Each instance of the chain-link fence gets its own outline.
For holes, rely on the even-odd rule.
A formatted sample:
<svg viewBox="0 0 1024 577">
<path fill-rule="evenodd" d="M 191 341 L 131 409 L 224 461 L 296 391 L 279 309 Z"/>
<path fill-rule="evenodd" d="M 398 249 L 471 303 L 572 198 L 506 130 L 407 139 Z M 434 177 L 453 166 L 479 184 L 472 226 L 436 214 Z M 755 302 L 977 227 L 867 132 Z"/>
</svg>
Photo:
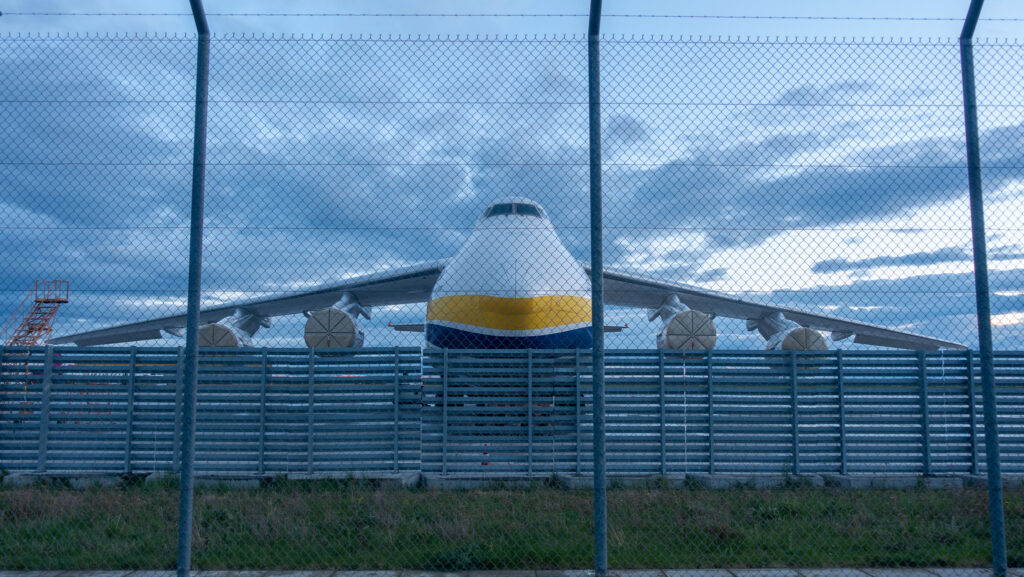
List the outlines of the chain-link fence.
<svg viewBox="0 0 1024 577">
<path fill-rule="evenodd" d="M 592 414 L 586 351 L 591 345 L 586 40 L 213 37 L 211 52 L 202 345 L 258 347 L 253 355 L 204 352 L 197 453 L 217 464 L 195 495 L 195 568 L 561 569 L 593 567 Z M 783 567 L 985 567 L 991 559 L 985 491 L 971 449 L 981 432 L 971 357 L 886 357 L 885 348 L 978 348 L 958 44 L 951 42 L 606 39 L 602 42 L 606 347 L 636 352 L 609 372 L 609 428 L 616 464 L 608 502 L 609 556 L 612 569 Z M 7 37 L 0 40 L 0 169 L 4 275 L 0 283 L 0 311 L 14 311 L 39 279 L 69 280 L 71 293 L 54 320 L 54 343 L 179 346 L 186 298 L 195 54 L 194 37 Z M 3 413 L 0 466 L 8 474 L 25 458 L 37 475 L 9 475 L 0 496 L 0 561 L 5 569 L 168 568 L 175 563 L 177 352 L 140 349 L 115 359 L 58 349 L 50 361 L 4 349 Z M 1017 351 L 1024 324 L 1021 212 L 1021 45 L 977 42 L 976 52 L 995 349 Z M 332 365 L 360 344 L 384 355 L 426 346 L 414 368 Z M 1002 359 L 1002 435 L 1018 440 L 1019 359 Z M 1010 484 L 1005 501 L 1010 566 L 1024 560 L 1024 492 Z M 85 462 L 93 454 L 127 468 L 117 486 L 94 487 L 86 469 L 54 470 L 55 462 Z M 816 352 L 716 355 L 766 349 L 855 349 L 847 356 Z M 560 354 L 501 356 L 476 349 L 554 349 Z M 845 438 L 856 438 L 860 470 L 846 471 Z"/>
<path fill-rule="evenodd" d="M 475 291 L 498 297 L 528 290 L 581 294 L 589 281 L 577 262 L 590 259 L 585 44 L 578 40 L 311 40 L 228 37 L 213 40 L 211 72 L 204 294 L 206 307 L 301 292 L 463 255 L 469 269 L 518 270 L 530 288 L 448 272 L 436 287 L 433 312 L 420 295 L 363 297 L 365 346 L 423 345 L 423 335 L 388 327 L 453 317 L 482 303 L 445 304 L 440 296 Z M 650 41 L 607 39 L 603 54 L 606 268 L 669 283 L 688 283 L 741 298 L 905 330 L 977 347 L 958 55 L 956 43 Z M 55 337 L 182 313 L 186 272 L 194 46 L 189 38 L 5 38 L 4 151 L 4 309 L 12 312 L 37 279 L 67 278 L 73 296 L 56 321 Z M 990 248 L 996 349 L 1016 349 L 1020 333 L 1020 229 L 1016 214 L 1021 108 L 1015 89 L 1020 75 L 1017 44 L 978 45 L 979 95 Z M 655 347 L 661 320 L 613 300 L 606 314 L 608 324 L 629 327 L 608 337 L 609 348 Z M 550 221 L 551 230 L 498 238 L 508 224 L 483 218 L 488 206 L 508 197 L 530 198 Z M 259 346 L 305 346 L 302 314 L 276 315 L 269 328 L 247 327 Z M 718 314 L 718 348 L 763 348 L 764 340 L 741 319 Z M 561 324 L 570 325 L 589 307 L 547 294 Z M 179 345 L 174 337 L 145 343 Z"/>
</svg>

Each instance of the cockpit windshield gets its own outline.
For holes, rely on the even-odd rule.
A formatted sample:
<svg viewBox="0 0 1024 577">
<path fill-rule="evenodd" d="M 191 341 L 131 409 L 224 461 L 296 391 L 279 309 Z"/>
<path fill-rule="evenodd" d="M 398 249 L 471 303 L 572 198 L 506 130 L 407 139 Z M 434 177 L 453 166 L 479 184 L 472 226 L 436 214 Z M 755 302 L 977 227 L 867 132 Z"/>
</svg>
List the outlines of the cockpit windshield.
<svg viewBox="0 0 1024 577">
<path fill-rule="evenodd" d="M 528 204 L 516 204 L 515 206 L 516 214 L 532 216 L 541 217 L 540 211 L 537 206 Z"/>
<path fill-rule="evenodd" d="M 491 206 L 487 213 L 486 217 L 498 216 L 503 215 L 510 215 L 514 214 L 514 205 L 510 203 L 508 204 L 498 204 Z"/>
<path fill-rule="evenodd" d="M 538 206 L 532 204 L 518 203 L 502 203 L 491 206 L 484 217 L 488 218 L 493 216 L 512 215 L 517 215 L 532 216 L 541 218 L 542 214 Z"/>
</svg>

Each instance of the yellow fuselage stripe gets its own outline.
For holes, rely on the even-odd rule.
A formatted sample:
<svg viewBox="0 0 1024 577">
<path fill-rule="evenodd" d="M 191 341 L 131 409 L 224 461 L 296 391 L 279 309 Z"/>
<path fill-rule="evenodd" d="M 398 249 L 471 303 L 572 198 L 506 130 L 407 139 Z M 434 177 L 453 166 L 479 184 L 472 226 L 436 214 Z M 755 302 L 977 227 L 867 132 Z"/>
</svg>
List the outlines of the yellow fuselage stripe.
<svg viewBox="0 0 1024 577">
<path fill-rule="evenodd" d="M 519 331 L 540 329 L 591 322 L 591 302 L 589 298 L 571 295 L 553 295 L 522 298 L 511 298 L 480 295 L 456 295 L 434 299 L 428 303 L 426 321 L 444 321 L 489 329 Z"/>
</svg>

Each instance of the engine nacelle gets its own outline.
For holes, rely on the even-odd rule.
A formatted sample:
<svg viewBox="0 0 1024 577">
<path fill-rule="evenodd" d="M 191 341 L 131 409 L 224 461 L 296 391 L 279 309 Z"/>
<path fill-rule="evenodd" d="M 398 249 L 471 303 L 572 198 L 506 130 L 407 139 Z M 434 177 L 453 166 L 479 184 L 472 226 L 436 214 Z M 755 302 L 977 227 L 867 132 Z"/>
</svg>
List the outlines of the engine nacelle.
<svg viewBox="0 0 1024 577">
<path fill-rule="evenodd" d="M 199 328 L 198 333 L 198 347 L 205 347 L 236 348 L 243 346 L 250 346 L 251 344 L 248 338 L 241 331 L 234 327 L 218 322 L 205 325 Z"/>
<path fill-rule="evenodd" d="M 688 350 L 708 350 L 713 349 L 717 341 L 717 330 L 711 315 L 698 311 L 691 310 L 679 300 L 678 295 L 671 295 L 657 308 L 650 311 L 649 320 L 653 321 L 658 318 L 662 319 L 663 326 L 657 334 L 657 345 L 659 349 Z"/>
<path fill-rule="evenodd" d="M 198 347 L 231 347 L 252 346 L 252 337 L 259 328 L 269 328 L 271 323 L 269 318 L 253 314 L 241 309 L 237 309 L 232 316 L 224 318 L 216 322 L 205 325 L 198 329 Z"/>
<path fill-rule="evenodd" d="M 804 351 L 825 350 L 829 349 L 828 342 L 823 334 L 817 330 L 806 327 L 799 327 L 788 331 L 784 331 L 772 337 L 768 342 L 766 350 L 787 350 Z"/>
<path fill-rule="evenodd" d="M 313 348 L 357 348 L 363 345 L 364 333 L 356 318 L 346 312 L 333 307 L 329 307 L 309 314 L 305 325 L 304 338 L 307 346 Z"/>
<path fill-rule="evenodd" d="M 712 318 L 703 312 L 691 310 L 686 310 L 675 314 L 671 316 L 657 335 L 657 345 L 659 349 L 688 350 L 712 350 L 717 342 L 717 329 Z"/>
<path fill-rule="evenodd" d="M 821 332 L 807 327 L 803 327 L 787 318 L 780 312 L 776 312 L 761 318 L 747 320 L 747 330 L 758 330 L 767 343 L 766 350 L 828 350 L 828 342 Z"/>
</svg>

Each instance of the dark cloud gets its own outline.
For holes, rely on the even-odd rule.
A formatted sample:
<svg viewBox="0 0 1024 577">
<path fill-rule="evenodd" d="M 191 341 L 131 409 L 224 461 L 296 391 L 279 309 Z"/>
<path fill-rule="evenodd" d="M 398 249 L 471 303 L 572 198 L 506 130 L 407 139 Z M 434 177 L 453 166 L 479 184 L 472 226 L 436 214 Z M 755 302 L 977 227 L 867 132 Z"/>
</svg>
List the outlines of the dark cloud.
<svg viewBox="0 0 1024 577">
<path fill-rule="evenodd" d="M 839 272 L 864 271 L 883 267 L 924 266 L 936 264 L 958 262 L 973 262 L 973 252 L 969 249 L 957 247 L 947 247 L 935 251 L 914 253 L 894 256 L 882 256 L 863 259 L 851 260 L 842 258 L 819 261 L 811 267 L 812 272 L 825 274 Z M 995 247 L 987 253 L 989 260 L 996 261 L 1024 260 L 1024 254 L 1017 245 Z"/>
<path fill-rule="evenodd" d="M 694 279 L 695 282 L 702 283 L 712 282 L 724 279 L 727 275 L 728 270 L 724 268 L 715 268 L 699 273 Z"/>
<path fill-rule="evenodd" d="M 182 195 L 180 182 L 188 182 L 191 169 L 191 107 L 188 97 L 169 88 L 163 101 L 133 101 L 132 91 L 118 75 L 101 75 L 103 67 L 89 68 L 82 63 L 90 59 L 74 54 L 70 46 L 51 57 L 65 60 L 71 69 L 83 76 L 27 73 L 16 67 L 0 67 L 0 84 L 25 98 L 0 106 L 0 179 L 4 184 L 1 200 L 13 207 L 46 214 L 70 226 L 110 227 L 143 218 L 155 204 L 167 203 L 187 206 L 187 185 Z"/>
<path fill-rule="evenodd" d="M 876 87 L 871 83 L 857 80 L 846 80 L 823 85 L 807 84 L 787 90 L 776 98 L 772 103 L 790 105 L 817 106 L 833 104 L 848 101 L 853 98 L 871 91 Z"/>
<path fill-rule="evenodd" d="M 718 247 L 755 244 L 784 231 L 805 228 L 830 227 L 870 219 L 891 218 L 907 214 L 911 210 L 966 196 L 966 169 L 963 161 L 946 155 L 950 143 L 935 140 L 876 148 L 872 154 L 881 158 L 899 158 L 899 163 L 877 163 L 854 167 L 821 165 L 800 166 L 780 176 L 774 164 L 782 158 L 817 149 L 817 136 L 794 135 L 774 137 L 763 142 L 735 145 L 722 150 L 699 151 L 687 160 L 676 160 L 650 172 L 629 201 L 637 208 L 632 221 L 660 227 L 704 230 Z M 1010 153 L 1002 149 L 986 158 L 986 162 L 1001 162 L 1007 169 L 987 172 L 986 188 L 999 188 L 1004 182 L 1024 176 L 1024 157 L 1019 148 Z M 998 130 L 1001 140 L 1024 139 L 1024 124 Z M 981 140 L 988 141 L 991 135 L 985 132 Z"/>
<path fill-rule="evenodd" d="M 649 136 L 648 130 L 643 120 L 624 115 L 614 115 L 606 122 L 602 132 L 602 144 L 606 146 L 609 154 L 614 155 L 626 148 L 637 143 L 645 141 Z"/>
<path fill-rule="evenodd" d="M 1020 245 L 1014 244 L 1004 246 L 992 247 L 988 248 L 987 253 L 988 258 L 994 260 L 1000 260 L 1004 261 L 1009 260 L 1017 260 L 1024 259 L 1024 251 Z"/>
<path fill-rule="evenodd" d="M 811 310 L 884 326 L 902 327 L 908 330 L 935 337 L 960 342 L 972 348 L 978 347 L 975 287 L 973 273 L 921 275 L 898 279 L 861 280 L 844 286 L 820 286 L 798 291 L 775 291 L 746 295 L 752 299 Z M 990 305 L 993 316 L 1024 311 L 1024 297 L 1020 293 L 1020 270 L 990 270 Z M 1020 324 L 994 327 L 994 346 L 998 349 L 1019 349 Z"/>
<path fill-rule="evenodd" d="M 819 262 L 811 267 L 812 272 L 825 273 L 868 270 L 883 267 L 920 266 L 943 263 L 971 261 L 971 255 L 963 249 L 956 247 L 949 247 L 930 252 L 921 252 L 896 256 L 883 256 L 857 260 L 839 259 L 831 259 Z"/>
</svg>

